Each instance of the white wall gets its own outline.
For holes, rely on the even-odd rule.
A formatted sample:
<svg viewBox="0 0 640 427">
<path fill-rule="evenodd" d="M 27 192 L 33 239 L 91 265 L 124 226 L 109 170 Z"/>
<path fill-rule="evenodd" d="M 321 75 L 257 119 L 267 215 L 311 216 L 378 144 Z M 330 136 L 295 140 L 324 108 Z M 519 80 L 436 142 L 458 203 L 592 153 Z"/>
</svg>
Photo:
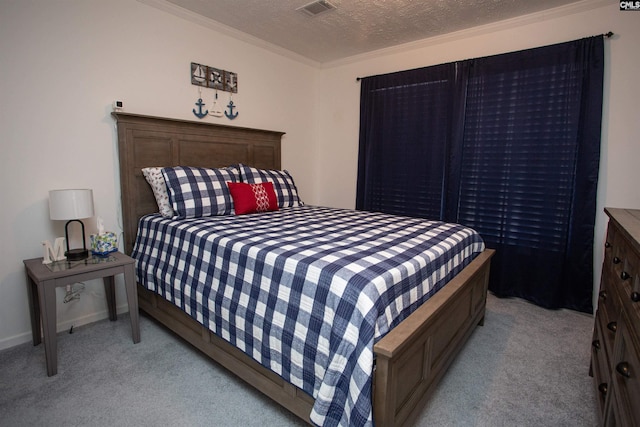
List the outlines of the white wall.
<svg viewBox="0 0 640 427">
<path fill-rule="evenodd" d="M 0 349 L 31 340 L 25 279 L 22 260 L 42 256 L 41 241 L 64 235 L 63 222 L 51 222 L 48 217 L 48 190 L 60 188 L 93 188 L 96 214 L 103 218 L 107 230 L 120 231 L 116 133 L 110 112 L 113 99 L 122 99 L 128 112 L 199 121 L 192 112 L 199 93 L 189 80 L 190 62 L 197 62 L 236 72 L 239 79 L 239 93 L 233 97 L 240 115 L 234 120 L 209 117 L 205 121 L 240 126 L 284 131 L 282 164 L 293 173 L 305 201 L 316 201 L 313 184 L 314 164 L 308 161 L 317 149 L 314 107 L 317 69 L 226 36 L 133 0 L 0 0 L 0 184 L 2 200 L 0 221 Z M 63 289 L 58 290 L 58 322 L 61 329 L 106 317 L 106 302 L 101 281 L 90 281 L 79 301 L 62 305 Z M 127 311 L 125 293 L 118 281 L 118 309 Z M 204 89 L 205 102 L 212 103 L 213 91 Z M 87 228 L 95 230 L 95 218 Z"/>
<path fill-rule="evenodd" d="M 340 207 L 355 206 L 360 86 L 354 78 L 566 41 L 613 30 L 618 36 L 606 42 L 605 100 L 598 212 L 606 206 L 640 208 L 639 176 L 640 128 L 635 100 L 640 99 L 637 71 L 640 67 L 640 13 L 618 11 L 618 3 L 590 0 L 569 8 L 390 49 L 317 68 L 230 37 L 134 0 L 0 0 L 0 186 L 1 190 L 0 231 L 4 244 L 0 247 L 0 349 L 31 340 L 22 259 L 42 256 L 40 241 L 63 235 L 62 225 L 48 220 L 47 191 L 56 188 L 85 187 L 94 189 L 96 210 L 109 230 L 120 232 L 116 139 L 110 104 L 116 98 L 124 100 L 127 112 L 195 120 L 191 111 L 199 94 L 188 78 L 189 63 L 198 62 L 239 73 L 239 92 L 234 98 L 240 114 L 236 120 L 206 118 L 211 122 L 284 131 L 283 165 L 293 173 L 305 202 Z M 59 330 L 106 317 L 106 306 L 100 281 L 91 281 L 81 300 L 62 305 L 62 292 L 58 293 Z M 606 218 L 599 212 L 596 233 L 596 266 L 600 265 Z M 121 285 L 117 295 L 120 310 L 127 310 Z"/>
<path fill-rule="evenodd" d="M 507 52 L 572 40 L 613 31 L 616 35 L 610 40 L 605 39 L 605 74 L 602 143 L 594 257 L 595 275 L 594 286 L 598 287 L 602 261 L 602 251 L 607 219 L 603 211 L 604 206 L 631 208 L 640 208 L 640 122 L 638 118 L 640 94 L 639 74 L 640 66 L 640 13 L 619 11 L 618 3 L 597 1 L 590 1 L 556 10 L 558 17 L 553 18 L 550 14 L 541 14 L 462 32 L 352 59 L 322 71 L 319 86 L 319 137 L 322 147 L 318 165 L 321 171 L 332 171 L 320 174 L 317 183 L 319 202 L 324 205 L 351 208 L 355 206 L 357 163 L 360 84 L 356 82 L 356 77 L 373 75 Z"/>
</svg>

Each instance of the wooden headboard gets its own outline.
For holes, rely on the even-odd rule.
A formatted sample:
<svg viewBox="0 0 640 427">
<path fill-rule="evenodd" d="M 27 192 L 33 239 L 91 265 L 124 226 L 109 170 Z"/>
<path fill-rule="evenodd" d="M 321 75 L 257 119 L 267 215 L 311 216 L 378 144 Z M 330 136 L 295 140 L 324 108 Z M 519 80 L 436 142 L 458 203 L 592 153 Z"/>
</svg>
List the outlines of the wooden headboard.
<svg viewBox="0 0 640 427">
<path fill-rule="evenodd" d="M 144 215 L 158 211 L 154 196 L 141 171 L 145 167 L 191 166 L 216 168 L 241 163 L 259 168 L 270 169 L 281 169 L 281 138 L 284 132 L 253 129 L 206 123 L 114 112 L 112 115 L 117 122 L 123 228 L 123 240 L 125 253 L 131 254 L 137 231 L 139 219 Z"/>
</svg>

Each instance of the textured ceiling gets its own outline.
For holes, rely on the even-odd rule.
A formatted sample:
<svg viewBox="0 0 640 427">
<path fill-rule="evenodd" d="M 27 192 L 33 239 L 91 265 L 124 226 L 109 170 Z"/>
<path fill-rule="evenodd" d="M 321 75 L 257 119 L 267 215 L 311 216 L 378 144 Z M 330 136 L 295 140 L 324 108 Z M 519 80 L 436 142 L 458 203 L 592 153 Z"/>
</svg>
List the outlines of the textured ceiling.
<svg viewBox="0 0 640 427">
<path fill-rule="evenodd" d="M 167 0 L 168 2 L 221 24 L 293 52 L 315 62 L 325 63 L 376 50 L 533 13 L 577 2 L 575 0 L 328 0 L 337 9 L 311 17 L 295 9 L 308 4 L 312 0 Z"/>
</svg>

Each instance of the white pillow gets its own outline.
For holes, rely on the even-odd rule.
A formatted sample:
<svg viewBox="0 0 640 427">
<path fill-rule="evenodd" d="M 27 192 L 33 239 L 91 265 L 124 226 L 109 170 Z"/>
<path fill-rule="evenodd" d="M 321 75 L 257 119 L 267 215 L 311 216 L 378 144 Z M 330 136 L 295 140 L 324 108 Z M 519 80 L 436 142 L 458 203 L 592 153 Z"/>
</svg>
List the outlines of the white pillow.
<svg viewBox="0 0 640 427">
<path fill-rule="evenodd" d="M 175 214 L 169 200 L 166 183 L 163 175 L 161 171 L 163 167 L 149 167 L 141 169 L 146 180 L 151 187 L 154 195 L 161 215 L 168 218 L 173 218 Z"/>
</svg>

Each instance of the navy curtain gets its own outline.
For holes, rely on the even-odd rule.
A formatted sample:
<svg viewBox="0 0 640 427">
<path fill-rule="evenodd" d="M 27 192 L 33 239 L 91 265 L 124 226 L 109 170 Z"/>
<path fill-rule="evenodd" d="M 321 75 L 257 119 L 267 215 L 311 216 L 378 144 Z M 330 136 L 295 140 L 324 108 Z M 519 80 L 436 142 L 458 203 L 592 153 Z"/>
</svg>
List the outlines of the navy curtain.
<svg viewBox="0 0 640 427">
<path fill-rule="evenodd" d="M 603 71 L 603 36 L 599 36 L 555 45 L 362 79 L 358 178 L 356 208 L 458 222 L 474 228 L 482 235 L 488 247 L 496 249 L 489 286 L 496 295 L 521 297 L 547 308 L 568 308 L 592 313 L 593 259 L 593 233 L 600 147 Z"/>
</svg>

